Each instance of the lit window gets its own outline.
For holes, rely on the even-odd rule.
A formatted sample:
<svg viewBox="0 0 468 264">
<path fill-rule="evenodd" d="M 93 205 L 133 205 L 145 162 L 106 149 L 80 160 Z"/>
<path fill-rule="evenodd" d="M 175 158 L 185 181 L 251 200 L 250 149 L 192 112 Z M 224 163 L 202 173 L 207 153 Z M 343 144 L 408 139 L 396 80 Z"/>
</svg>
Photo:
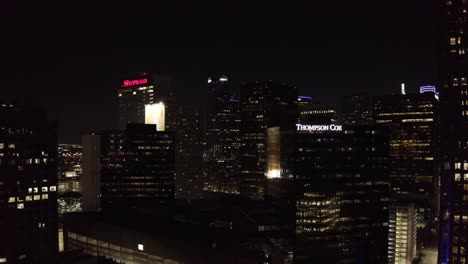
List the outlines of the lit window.
<svg viewBox="0 0 468 264">
<path fill-rule="evenodd" d="M 34 200 L 40 200 L 40 195 L 34 195 Z"/>
<path fill-rule="evenodd" d="M 56 190 L 56 186 L 50 186 L 49 190 L 51 191 L 49 192 L 55 192 Z"/>
<path fill-rule="evenodd" d="M 48 191 L 48 187 L 42 187 L 42 192 L 47 192 Z"/>
<path fill-rule="evenodd" d="M 34 187 L 34 193 L 38 193 L 38 188 L 36 187 Z"/>
<path fill-rule="evenodd" d="M 144 245 L 142 244 L 138 244 L 138 250 L 143 251 L 144 249 Z"/>
<path fill-rule="evenodd" d="M 461 164 L 462 163 L 459 162 L 455 163 L 455 169 L 461 169 Z"/>
<path fill-rule="evenodd" d="M 17 205 L 17 209 L 24 209 L 24 203 L 18 203 Z"/>
<path fill-rule="evenodd" d="M 9 144 L 8 147 L 10 149 L 15 149 L 15 144 Z"/>
<path fill-rule="evenodd" d="M 25 196 L 25 200 L 28 201 L 32 201 L 32 196 L 28 195 L 29 196 Z"/>
<path fill-rule="evenodd" d="M 4 149 L 4 143 L 0 143 L 0 149 Z"/>
<path fill-rule="evenodd" d="M 461 179 L 461 174 L 459 173 L 455 173 L 455 181 L 460 181 Z"/>
<path fill-rule="evenodd" d="M 468 181 L 468 173 L 465 173 L 464 176 L 464 180 L 467 181 Z"/>
<path fill-rule="evenodd" d="M 42 194 L 42 199 L 45 200 L 43 199 L 48 199 L 48 194 Z"/>
<path fill-rule="evenodd" d="M 9 202 L 10 203 L 14 203 L 15 201 L 15 197 L 9 197 L 8 203 Z"/>
<path fill-rule="evenodd" d="M 7 258 L 3 257 L 0 257 L 0 263 L 6 263 L 7 262 Z"/>
</svg>

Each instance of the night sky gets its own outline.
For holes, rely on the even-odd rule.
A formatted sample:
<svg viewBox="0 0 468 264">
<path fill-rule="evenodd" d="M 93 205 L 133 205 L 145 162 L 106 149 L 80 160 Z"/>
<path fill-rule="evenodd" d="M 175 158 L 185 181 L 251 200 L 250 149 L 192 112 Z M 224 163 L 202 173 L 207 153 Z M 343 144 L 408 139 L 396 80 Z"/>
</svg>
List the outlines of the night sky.
<svg viewBox="0 0 468 264">
<path fill-rule="evenodd" d="M 185 1 L 154 1 L 150 4 L 132 1 L 127 5 L 93 3 L 88 6 L 77 0 L 73 6 L 67 1 L 56 2 L 38 1 L 33 5 L 20 1 L 0 5 L 0 29 L 2 33 L 0 55 L 1 99 L 16 99 L 47 107 L 51 118 L 58 119 L 60 126 L 60 143 L 78 143 L 82 132 L 92 129 L 115 128 L 117 124 L 117 90 L 119 81 L 126 72 L 145 71 L 173 75 L 177 80 L 177 95 L 184 101 L 197 101 L 205 88 L 207 76 L 225 73 L 235 86 L 244 81 L 260 79 L 286 80 L 297 86 L 303 95 L 309 95 L 322 102 L 338 102 L 342 96 L 364 91 L 374 94 L 397 93 L 401 82 L 406 82 L 409 90 L 416 91 L 420 84 L 435 84 L 437 68 L 437 8 L 434 0 L 352 1 L 311 0 L 303 2 L 284 1 L 280 4 L 272 4 L 268 1 L 208 1 L 190 4 Z"/>
</svg>

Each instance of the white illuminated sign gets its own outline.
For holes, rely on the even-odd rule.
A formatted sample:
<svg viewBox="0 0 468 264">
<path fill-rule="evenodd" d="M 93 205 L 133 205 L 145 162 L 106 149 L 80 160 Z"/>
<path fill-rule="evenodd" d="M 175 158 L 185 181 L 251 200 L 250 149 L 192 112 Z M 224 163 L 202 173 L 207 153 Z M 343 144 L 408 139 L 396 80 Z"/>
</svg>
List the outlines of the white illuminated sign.
<svg viewBox="0 0 468 264">
<path fill-rule="evenodd" d="M 310 125 L 296 124 L 296 130 L 299 131 L 306 131 L 310 132 L 315 131 L 342 131 L 342 125 L 330 124 L 332 125 Z"/>
</svg>

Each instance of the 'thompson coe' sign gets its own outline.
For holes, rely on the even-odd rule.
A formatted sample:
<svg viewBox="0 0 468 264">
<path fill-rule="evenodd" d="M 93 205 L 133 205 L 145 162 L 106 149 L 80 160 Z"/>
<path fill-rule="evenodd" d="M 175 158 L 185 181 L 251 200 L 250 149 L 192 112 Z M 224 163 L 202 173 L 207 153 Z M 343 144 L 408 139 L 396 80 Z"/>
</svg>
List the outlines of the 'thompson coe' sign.
<svg viewBox="0 0 468 264">
<path fill-rule="evenodd" d="M 337 125 L 333 124 L 329 125 L 308 125 L 296 124 L 296 130 L 299 131 L 306 131 L 310 132 L 315 131 L 342 131 L 342 125 Z"/>
</svg>

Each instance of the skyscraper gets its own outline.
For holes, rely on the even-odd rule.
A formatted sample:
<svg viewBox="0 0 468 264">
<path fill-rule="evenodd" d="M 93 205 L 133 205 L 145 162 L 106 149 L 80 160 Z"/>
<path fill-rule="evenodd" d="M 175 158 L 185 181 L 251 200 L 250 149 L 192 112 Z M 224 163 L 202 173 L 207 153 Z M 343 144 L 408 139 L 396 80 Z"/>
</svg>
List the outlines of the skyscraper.
<svg viewBox="0 0 468 264">
<path fill-rule="evenodd" d="M 439 116 L 439 103 L 433 92 L 417 94 L 399 94 L 373 97 L 374 104 L 373 108 L 375 123 L 390 129 L 390 176 L 391 196 L 394 201 L 415 203 L 419 225 L 425 225 L 428 221 L 432 222 L 437 215 L 439 195 L 438 181 L 439 169 L 439 138 L 438 134 Z"/>
<path fill-rule="evenodd" d="M 240 144 L 239 131 L 240 126 L 239 107 L 239 101 L 226 76 L 221 76 L 214 78 L 208 78 L 208 89 L 207 114 L 205 138 L 206 145 L 205 148 L 205 163 L 206 183 L 204 189 L 210 192 L 215 192 L 235 194 L 239 194 L 239 148 Z"/>
<path fill-rule="evenodd" d="M 443 0 L 440 5 L 441 23 L 442 32 L 440 45 L 441 49 L 439 85 L 441 102 L 441 139 L 442 154 L 441 193 L 440 238 L 439 245 L 439 263 L 466 263 L 468 259 L 468 242 L 466 230 L 468 229 L 468 208 L 467 204 L 468 198 L 468 77 L 468 12 L 468 2 L 460 0 Z"/>
<path fill-rule="evenodd" d="M 203 154 L 203 140 L 200 116 L 200 110 L 197 106 L 182 105 L 178 105 L 176 111 L 175 117 L 176 123 L 175 145 L 176 151 L 175 157 L 176 169 L 176 178 L 175 182 L 176 186 L 176 197 L 189 199 L 200 198 L 203 190 L 203 174 L 202 170 Z"/>
<path fill-rule="evenodd" d="M 388 187 L 388 136 L 386 131 L 374 126 L 355 126 L 298 124 L 295 139 L 295 151 L 294 175 L 299 187 L 296 204 L 296 220 L 295 263 L 386 263 L 387 251 L 389 192 Z"/>
<path fill-rule="evenodd" d="M 240 92 L 241 116 L 241 155 L 240 192 L 241 196 L 253 199 L 260 200 L 264 199 L 265 191 L 265 180 L 267 176 L 267 129 L 277 127 L 281 134 L 289 131 L 293 131 L 298 117 L 297 108 L 297 100 L 298 96 L 296 87 L 281 82 L 267 81 L 255 81 L 257 82 L 242 83 Z"/>
<path fill-rule="evenodd" d="M 341 111 L 342 113 L 341 120 L 343 124 L 347 124 L 351 125 L 356 124 L 371 124 L 373 120 L 372 109 L 372 99 L 369 94 L 361 93 L 362 94 L 357 94 L 349 96 L 343 98 Z"/>
<path fill-rule="evenodd" d="M 165 126 L 169 125 L 171 118 L 171 110 L 167 109 L 172 102 L 173 98 L 173 85 L 171 77 L 148 73 L 140 73 L 138 74 L 130 75 L 121 82 L 120 88 L 118 88 L 119 110 L 119 129 L 125 129 L 128 123 L 132 123 L 145 124 L 145 115 L 146 105 L 150 105 L 158 103 L 163 103 L 166 109 L 164 110 L 165 118 L 168 122 Z M 165 129 L 158 128 L 159 132 Z"/>
<path fill-rule="evenodd" d="M 324 104 L 317 102 L 312 101 L 311 97 L 303 96 L 299 96 L 298 99 L 299 116 L 298 121 L 300 123 L 326 124 L 332 124 L 337 123 L 337 114 L 336 107 L 330 104 Z"/>
<path fill-rule="evenodd" d="M 0 263 L 55 263 L 58 251 L 57 198 L 57 127 L 55 122 L 48 121 L 43 110 L 17 106 L 12 104 L 2 103 L 0 107 L 0 155 L 0 256 Z"/>
<path fill-rule="evenodd" d="M 152 203 L 169 202 L 174 199 L 175 152 L 174 143 L 174 133 L 156 131 L 155 125 L 135 124 L 128 124 L 126 131 L 104 131 L 83 136 L 84 157 L 83 155 L 83 198 L 85 211 L 114 210 L 120 208 L 142 207 L 151 206 Z"/>
<path fill-rule="evenodd" d="M 389 264 L 412 264 L 416 254 L 417 230 L 416 223 L 417 225 L 417 217 L 414 205 L 413 203 L 398 203 L 393 205 L 390 207 L 389 228 L 389 243 L 388 247 L 389 259 Z"/>
</svg>

